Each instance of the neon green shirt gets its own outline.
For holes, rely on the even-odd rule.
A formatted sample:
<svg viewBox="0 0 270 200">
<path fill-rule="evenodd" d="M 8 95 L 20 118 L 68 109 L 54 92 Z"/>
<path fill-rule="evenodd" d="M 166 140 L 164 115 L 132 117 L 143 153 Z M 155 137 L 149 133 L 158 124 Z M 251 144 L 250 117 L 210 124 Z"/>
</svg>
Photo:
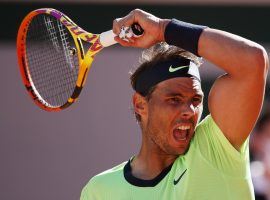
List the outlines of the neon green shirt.
<svg viewBox="0 0 270 200">
<path fill-rule="evenodd" d="M 254 200 L 254 193 L 249 166 L 249 156 L 248 139 L 244 144 L 239 152 L 232 146 L 215 123 L 210 115 L 208 116 L 197 126 L 194 138 L 192 140 L 188 152 L 184 155 L 179 156 L 172 165 L 165 169 L 153 180 L 142 180 L 132 176 L 130 166 L 130 161 L 121 164 L 92 178 L 84 188 L 81 194 L 81 200 L 177 200 L 233 200 Z"/>
</svg>

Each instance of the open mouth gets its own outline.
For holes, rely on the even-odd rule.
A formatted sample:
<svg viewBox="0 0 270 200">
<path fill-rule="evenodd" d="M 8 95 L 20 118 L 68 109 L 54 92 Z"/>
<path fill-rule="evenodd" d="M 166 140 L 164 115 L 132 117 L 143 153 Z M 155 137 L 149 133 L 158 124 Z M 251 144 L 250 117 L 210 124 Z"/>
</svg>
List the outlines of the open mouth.
<svg viewBox="0 0 270 200">
<path fill-rule="evenodd" d="M 181 125 L 179 126 L 173 130 L 173 135 L 175 140 L 180 141 L 187 141 L 187 139 L 188 139 L 191 128 L 191 125 Z"/>
</svg>

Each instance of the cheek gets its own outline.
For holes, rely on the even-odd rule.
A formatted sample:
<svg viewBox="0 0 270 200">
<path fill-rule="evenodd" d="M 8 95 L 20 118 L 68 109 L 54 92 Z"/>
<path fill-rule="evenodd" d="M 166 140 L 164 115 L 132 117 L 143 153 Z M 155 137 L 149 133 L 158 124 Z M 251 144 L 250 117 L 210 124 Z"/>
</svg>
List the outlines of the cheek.
<svg viewBox="0 0 270 200">
<path fill-rule="evenodd" d="M 160 104 L 156 104 L 153 106 L 149 106 L 148 114 L 148 120 L 152 125 L 155 124 L 155 126 L 161 127 L 159 128 L 161 129 L 168 128 L 173 120 L 175 116 L 175 109 L 174 109 L 163 104 L 159 103 Z"/>
<path fill-rule="evenodd" d="M 197 125 L 198 124 L 201 118 L 203 110 L 203 106 L 202 105 L 198 107 L 197 107 L 195 111 L 196 115 L 197 120 L 196 118 Z"/>
<path fill-rule="evenodd" d="M 166 120 L 167 122 L 167 116 L 166 114 L 161 111 L 163 110 L 155 109 L 150 109 L 149 111 L 148 124 L 149 128 L 157 130 L 158 128 L 158 130 L 162 129 L 163 126 L 164 128 L 165 124 Z"/>
<path fill-rule="evenodd" d="M 172 118 L 170 113 L 168 109 L 167 109 L 163 106 L 151 106 L 153 107 L 149 107 L 148 114 L 148 121 L 147 126 L 149 131 L 156 137 L 163 138 L 167 135 L 170 128 L 170 122 L 172 121 L 171 117 Z"/>
</svg>

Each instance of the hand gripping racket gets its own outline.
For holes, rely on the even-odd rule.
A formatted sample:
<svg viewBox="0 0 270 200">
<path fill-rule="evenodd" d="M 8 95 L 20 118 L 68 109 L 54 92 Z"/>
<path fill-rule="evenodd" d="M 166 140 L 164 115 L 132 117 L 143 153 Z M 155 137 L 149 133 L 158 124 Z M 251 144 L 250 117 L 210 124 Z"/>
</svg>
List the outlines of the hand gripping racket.
<svg viewBox="0 0 270 200">
<path fill-rule="evenodd" d="M 25 87 L 33 100 L 39 107 L 47 111 L 59 111 L 66 108 L 76 101 L 86 81 L 87 75 L 93 61 L 95 55 L 105 47 L 112 45 L 116 43 L 114 39 L 115 35 L 112 30 L 98 34 L 93 34 L 86 31 L 81 28 L 65 15 L 59 11 L 49 8 L 42 8 L 31 12 L 25 17 L 20 26 L 17 38 L 17 53 L 20 70 Z M 123 27 L 119 36 L 124 39 L 136 35 L 140 35 L 144 32 L 138 24 L 135 24 L 130 27 Z M 83 43 L 89 44 L 85 52 Z"/>
</svg>

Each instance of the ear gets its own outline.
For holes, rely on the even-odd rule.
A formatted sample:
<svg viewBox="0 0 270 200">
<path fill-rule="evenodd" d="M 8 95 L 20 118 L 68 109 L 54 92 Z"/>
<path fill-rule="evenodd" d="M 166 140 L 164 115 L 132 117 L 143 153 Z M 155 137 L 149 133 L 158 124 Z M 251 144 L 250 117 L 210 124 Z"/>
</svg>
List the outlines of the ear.
<svg viewBox="0 0 270 200">
<path fill-rule="evenodd" d="M 147 116 L 148 110 L 148 103 L 145 98 L 138 93 L 135 93 L 133 96 L 133 104 L 134 112 L 138 114 L 143 118 L 146 116 Z"/>
</svg>

